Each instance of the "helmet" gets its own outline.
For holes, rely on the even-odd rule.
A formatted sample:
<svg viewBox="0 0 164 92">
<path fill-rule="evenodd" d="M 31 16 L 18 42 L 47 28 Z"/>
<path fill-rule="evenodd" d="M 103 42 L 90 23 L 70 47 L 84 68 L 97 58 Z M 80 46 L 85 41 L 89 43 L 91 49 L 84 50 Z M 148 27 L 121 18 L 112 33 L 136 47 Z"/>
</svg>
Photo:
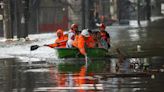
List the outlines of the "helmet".
<svg viewBox="0 0 164 92">
<path fill-rule="evenodd" d="M 99 27 L 102 28 L 106 28 L 105 24 L 103 23 L 101 23 Z"/>
<path fill-rule="evenodd" d="M 81 35 L 86 36 L 84 37 L 89 37 L 89 34 L 88 29 L 83 29 L 81 33 Z"/>
<path fill-rule="evenodd" d="M 63 30 L 62 29 L 58 29 L 57 32 L 57 33 L 61 33 L 59 34 L 63 35 Z"/>
<path fill-rule="evenodd" d="M 76 24 L 72 24 L 71 27 L 71 29 L 76 28 L 78 28 L 78 25 Z"/>
</svg>

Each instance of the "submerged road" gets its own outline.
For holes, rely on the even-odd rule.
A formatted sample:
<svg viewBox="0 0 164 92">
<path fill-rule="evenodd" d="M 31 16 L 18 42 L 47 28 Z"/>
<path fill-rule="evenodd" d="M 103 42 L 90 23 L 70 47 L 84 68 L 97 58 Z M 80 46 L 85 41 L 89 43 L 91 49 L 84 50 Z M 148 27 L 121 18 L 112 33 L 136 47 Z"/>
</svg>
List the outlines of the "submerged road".
<svg viewBox="0 0 164 92">
<path fill-rule="evenodd" d="M 109 26 L 107 29 L 111 36 L 111 41 L 112 47 L 110 50 L 113 55 L 118 56 L 115 49 L 119 48 L 123 55 L 128 58 L 123 59 L 117 58 L 104 59 L 98 60 L 90 60 L 86 68 L 84 61 L 75 60 L 74 63 L 69 63 L 69 61 L 58 61 L 53 59 L 54 52 L 49 54 L 45 54 L 42 50 L 50 51 L 53 49 L 44 48 L 38 49 L 42 51 L 37 53 L 33 52 L 29 53 L 29 46 L 34 42 L 26 43 L 26 41 L 23 45 L 20 43 L 15 44 L 19 47 L 14 50 L 19 49 L 17 53 L 12 53 L 14 48 L 7 46 L 10 48 L 4 47 L 6 43 L 0 44 L 0 50 L 4 51 L 3 49 L 11 55 L 10 58 L 6 56 L 0 59 L 0 92 L 98 92 L 158 92 L 163 92 L 164 90 L 163 86 L 164 82 L 164 59 L 163 54 L 164 48 L 164 44 L 163 33 L 164 35 L 163 27 L 158 24 L 164 23 L 163 20 L 153 22 L 148 28 L 139 29 L 135 28 L 131 28 L 127 26 Z M 32 58 L 34 53 L 37 54 L 38 58 Z M 40 44 L 43 44 L 45 42 L 40 41 Z M 24 50 L 26 52 L 19 53 Z M 38 43 L 39 45 L 39 41 L 33 43 Z M 46 41 L 49 39 L 43 40 Z"/>
<path fill-rule="evenodd" d="M 108 27 L 107 29 L 111 36 L 112 50 L 113 53 L 115 49 L 118 48 L 122 49 L 122 52 L 123 50 L 126 55 L 127 53 L 127 57 L 133 57 L 141 56 L 139 57 L 145 56 L 143 57 L 152 56 L 164 56 L 164 41 L 163 37 L 164 31 L 163 32 L 164 19 L 160 19 L 162 20 L 157 20 L 151 23 L 148 27 L 139 29 L 137 28 L 131 28 L 127 26 L 128 27 L 122 26 L 120 26 L 120 28 L 118 26 L 112 27 Z M 118 27 L 119 29 L 117 29 Z"/>
</svg>

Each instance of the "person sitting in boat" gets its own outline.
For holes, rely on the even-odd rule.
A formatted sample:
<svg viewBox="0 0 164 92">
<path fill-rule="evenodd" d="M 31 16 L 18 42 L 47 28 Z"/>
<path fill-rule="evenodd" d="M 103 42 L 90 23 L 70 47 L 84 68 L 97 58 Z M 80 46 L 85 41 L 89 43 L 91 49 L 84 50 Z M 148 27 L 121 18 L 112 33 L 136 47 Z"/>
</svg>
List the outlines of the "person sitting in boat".
<svg viewBox="0 0 164 92">
<path fill-rule="evenodd" d="M 76 35 L 77 37 L 78 29 L 78 25 L 76 24 L 72 24 L 71 27 L 71 29 L 68 33 L 68 40 L 66 46 L 68 48 L 72 48 L 72 43 L 75 39 Z"/>
<path fill-rule="evenodd" d="M 101 36 L 100 37 L 100 32 L 97 31 L 92 33 L 93 39 L 95 43 L 94 42 L 95 46 L 93 47 L 103 48 L 103 47 L 100 42 Z"/>
<path fill-rule="evenodd" d="M 52 48 L 57 48 L 55 47 L 62 48 L 66 48 L 66 43 L 68 39 L 68 37 L 63 34 L 63 30 L 62 29 L 58 29 L 56 33 L 57 34 L 57 38 L 53 44 L 49 44 L 47 45 L 47 44 L 43 46 L 47 46 Z"/>
<path fill-rule="evenodd" d="M 85 48 L 87 48 L 88 47 L 86 43 L 87 43 L 88 37 L 90 36 L 88 30 L 89 29 L 84 29 L 84 31 L 83 29 L 81 33 L 78 38 L 79 39 L 75 39 L 72 44 L 74 47 L 78 48 L 80 52 L 82 55 L 87 56 L 87 54 Z"/>
<path fill-rule="evenodd" d="M 94 48 L 96 44 L 95 45 L 94 35 L 92 31 L 93 30 L 88 29 L 89 34 L 90 34 L 87 40 L 86 39 L 86 44 L 88 48 Z"/>
<path fill-rule="evenodd" d="M 107 49 L 110 48 L 110 37 L 109 32 L 108 34 L 105 30 L 106 27 L 105 24 L 101 23 L 99 26 L 101 39 L 100 38 L 101 45 L 104 46 L 102 47 Z"/>
</svg>

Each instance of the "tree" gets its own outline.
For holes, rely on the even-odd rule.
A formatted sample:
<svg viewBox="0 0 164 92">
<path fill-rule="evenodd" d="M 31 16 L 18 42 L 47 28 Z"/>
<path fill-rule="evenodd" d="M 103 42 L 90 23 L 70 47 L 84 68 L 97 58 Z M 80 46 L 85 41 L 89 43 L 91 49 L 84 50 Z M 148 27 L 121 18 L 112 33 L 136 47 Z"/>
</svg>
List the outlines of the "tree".
<svg viewBox="0 0 164 92">
<path fill-rule="evenodd" d="M 3 14 L 4 16 L 3 22 L 4 36 L 6 39 L 12 39 L 13 37 L 13 32 L 11 28 L 11 16 L 10 11 L 11 13 L 10 6 L 10 0 L 3 0 L 3 4 L 4 2 L 3 6 L 4 10 Z"/>
</svg>

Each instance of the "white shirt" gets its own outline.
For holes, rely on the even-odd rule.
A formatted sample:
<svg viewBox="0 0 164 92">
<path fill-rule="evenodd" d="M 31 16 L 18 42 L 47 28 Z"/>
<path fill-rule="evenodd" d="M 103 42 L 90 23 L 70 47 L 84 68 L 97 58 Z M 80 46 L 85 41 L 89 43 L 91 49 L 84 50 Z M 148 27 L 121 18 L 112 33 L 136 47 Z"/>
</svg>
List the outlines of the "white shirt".
<svg viewBox="0 0 164 92">
<path fill-rule="evenodd" d="M 68 40 L 66 46 L 67 48 L 71 48 L 72 46 L 72 42 L 74 41 L 75 37 L 75 32 L 71 32 L 73 31 L 71 29 L 68 33 Z"/>
</svg>

